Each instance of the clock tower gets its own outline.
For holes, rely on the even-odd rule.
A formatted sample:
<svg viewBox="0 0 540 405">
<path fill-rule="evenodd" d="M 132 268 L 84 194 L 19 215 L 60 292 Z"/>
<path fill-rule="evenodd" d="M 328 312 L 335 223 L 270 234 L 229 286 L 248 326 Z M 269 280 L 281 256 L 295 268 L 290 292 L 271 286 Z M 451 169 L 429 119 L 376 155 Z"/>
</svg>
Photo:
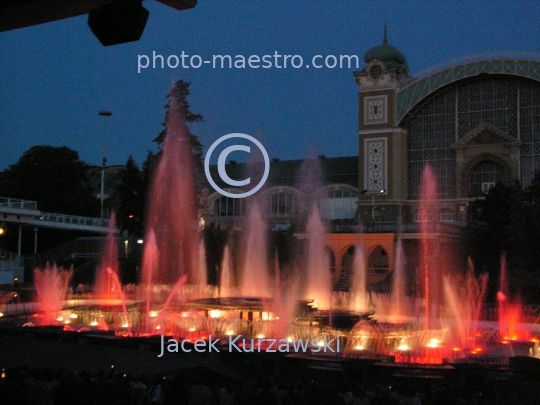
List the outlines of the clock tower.
<svg viewBox="0 0 540 405">
<path fill-rule="evenodd" d="M 405 58 L 401 52 L 388 43 L 385 25 L 383 43 L 367 51 L 364 57 L 366 65 L 364 69 L 354 73 L 359 89 L 359 190 L 361 190 L 359 215 L 362 223 L 379 222 L 386 220 L 394 220 L 390 206 L 383 210 L 377 210 L 373 206 L 371 210 L 362 209 L 362 204 L 373 205 L 375 197 L 378 205 L 406 198 L 407 144 L 406 131 L 398 126 L 396 115 L 397 90 L 400 84 L 407 76 L 409 70 Z M 386 214 L 387 218 L 378 218 Z"/>
</svg>

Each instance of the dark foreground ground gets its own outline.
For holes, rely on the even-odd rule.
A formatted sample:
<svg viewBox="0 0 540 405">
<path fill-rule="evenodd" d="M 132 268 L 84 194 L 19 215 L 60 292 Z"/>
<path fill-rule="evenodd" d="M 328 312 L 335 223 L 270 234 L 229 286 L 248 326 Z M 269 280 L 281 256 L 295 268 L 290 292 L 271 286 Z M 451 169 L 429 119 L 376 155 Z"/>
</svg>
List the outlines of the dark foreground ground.
<svg viewBox="0 0 540 405">
<path fill-rule="evenodd" d="M 159 359 L 159 340 L 118 339 L 105 335 L 61 334 L 56 331 L 36 328 L 2 328 L 0 332 L 0 366 L 2 373 L 0 384 L 0 404 L 26 404 L 30 405 L 53 404 L 87 405 L 146 404 L 204 404 L 227 405 L 274 404 L 278 405 L 327 404 L 400 405 L 509 404 L 540 405 L 540 362 L 533 359 L 517 359 L 508 366 L 492 366 L 466 365 L 424 367 L 412 366 L 403 367 L 376 359 L 361 361 L 344 361 L 339 358 L 313 358 L 284 356 L 277 354 L 218 353 L 210 354 L 167 354 Z"/>
</svg>

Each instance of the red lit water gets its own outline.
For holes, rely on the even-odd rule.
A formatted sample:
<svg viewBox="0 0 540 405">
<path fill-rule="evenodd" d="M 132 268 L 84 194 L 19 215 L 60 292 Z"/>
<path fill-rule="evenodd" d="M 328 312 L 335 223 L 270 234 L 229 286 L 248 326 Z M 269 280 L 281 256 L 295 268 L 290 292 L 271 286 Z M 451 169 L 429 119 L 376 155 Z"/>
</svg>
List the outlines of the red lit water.
<svg viewBox="0 0 540 405">
<path fill-rule="evenodd" d="M 50 267 L 48 266 L 42 269 L 38 268 L 34 269 L 34 284 L 37 294 L 36 299 L 40 304 L 43 317 L 38 322 L 43 325 L 53 325 L 58 323 L 56 319 L 61 311 L 66 295 L 70 279 L 72 275 L 72 270 L 66 270 L 55 266 Z"/>
</svg>

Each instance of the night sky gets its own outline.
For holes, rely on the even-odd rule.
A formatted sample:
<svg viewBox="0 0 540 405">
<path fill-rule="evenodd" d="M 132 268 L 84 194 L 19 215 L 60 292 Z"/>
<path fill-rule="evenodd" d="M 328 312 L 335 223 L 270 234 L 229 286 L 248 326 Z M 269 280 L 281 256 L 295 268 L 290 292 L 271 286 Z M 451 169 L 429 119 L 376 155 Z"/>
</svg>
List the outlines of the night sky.
<svg viewBox="0 0 540 405">
<path fill-rule="evenodd" d="M 190 102 L 193 111 L 204 116 L 205 122 L 192 127 L 206 149 L 220 136 L 233 132 L 241 132 L 259 136 L 271 156 L 283 159 L 304 158 L 312 146 L 316 152 L 331 157 L 358 154 L 357 86 L 352 73 L 355 69 L 213 69 L 205 64 L 200 69 L 147 69 L 137 72 L 138 55 L 152 55 L 153 51 L 164 56 L 184 53 L 211 60 L 213 54 L 245 55 L 299 54 L 307 64 L 313 55 L 358 55 L 363 68 L 363 56 L 368 49 L 382 43 L 383 25 L 387 22 L 389 43 L 400 49 L 407 59 L 412 75 L 451 59 L 484 52 L 511 51 L 534 52 L 537 60 L 540 54 L 540 3 L 536 1 L 521 2 L 495 1 L 470 2 L 400 1 L 227 0 L 200 0 L 195 9 L 179 12 L 153 0 L 142 3 L 151 13 L 141 41 L 104 48 L 88 29 L 86 16 L 0 33 L 0 170 L 16 162 L 23 152 L 34 145 L 66 145 L 78 151 L 82 159 L 91 164 L 101 164 L 103 134 L 107 134 L 108 164 L 124 164 L 130 154 L 140 163 L 155 145 L 151 142 L 161 130 L 167 94 L 173 82 L 182 79 L 192 81 Z M 109 110 L 114 114 L 108 118 L 98 117 L 99 110 Z"/>
</svg>

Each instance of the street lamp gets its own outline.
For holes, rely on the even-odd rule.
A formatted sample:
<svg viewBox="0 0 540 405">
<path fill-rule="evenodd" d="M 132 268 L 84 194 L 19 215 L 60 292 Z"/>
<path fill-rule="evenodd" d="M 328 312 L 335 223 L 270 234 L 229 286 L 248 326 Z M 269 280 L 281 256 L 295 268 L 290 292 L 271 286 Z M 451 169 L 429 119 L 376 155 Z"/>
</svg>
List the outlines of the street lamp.
<svg viewBox="0 0 540 405">
<path fill-rule="evenodd" d="M 102 161 L 101 182 L 100 205 L 101 208 L 100 213 L 100 218 L 103 219 L 104 217 L 104 193 L 105 177 L 106 161 L 107 163 L 106 154 L 106 126 L 105 124 L 104 129 L 102 148 L 103 159 Z M 104 117 L 109 117 L 113 114 L 109 111 L 99 111 L 98 115 Z"/>
<path fill-rule="evenodd" d="M 386 189 L 382 189 L 378 190 L 362 190 L 361 193 L 363 195 L 372 197 L 372 210 L 371 215 L 373 223 L 375 220 L 375 206 L 374 204 L 376 195 L 382 195 L 386 193 Z"/>
</svg>

